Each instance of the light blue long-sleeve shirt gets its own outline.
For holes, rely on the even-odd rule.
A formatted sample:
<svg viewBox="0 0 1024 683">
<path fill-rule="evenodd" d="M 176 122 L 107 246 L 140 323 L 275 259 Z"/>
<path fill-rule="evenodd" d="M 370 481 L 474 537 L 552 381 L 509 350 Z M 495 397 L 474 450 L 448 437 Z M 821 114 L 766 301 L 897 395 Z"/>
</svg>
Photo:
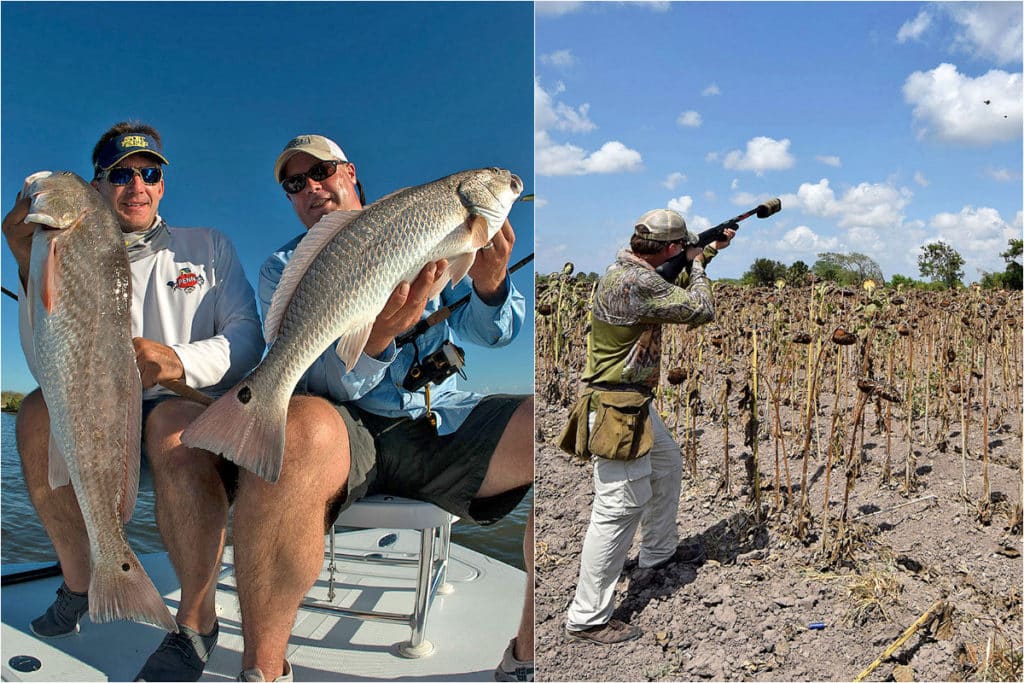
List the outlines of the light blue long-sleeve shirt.
<svg viewBox="0 0 1024 683">
<path fill-rule="evenodd" d="M 520 331 L 525 318 L 525 299 L 506 274 L 506 297 L 500 305 L 490 306 L 475 293 L 467 277 L 455 287 L 447 286 L 439 297 L 428 301 L 423 318 L 473 292 L 469 302 L 454 311 L 448 319 L 431 327 L 412 343 L 396 348 L 394 342 L 377 358 L 362 353 L 350 372 L 339 358 L 333 344 L 308 369 L 299 383 L 297 390 L 326 397 L 337 403 L 353 402 L 362 409 L 381 416 L 418 418 L 426 412 L 425 391 L 409 392 L 401 386 L 418 353 L 419 360 L 438 350 L 447 341 L 467 342 L 495 348 L 509 344 Z M 438 434 L 445 435 L 456 431 L 484 395 L 458 390 L 456 374 L 447 378 L 439 385 L 430 385 L 431 409 L 438 417 Z M 259 274 L 258 293 L 264 320 L 284 268 L 305 232 L 274 252 L 264 263 Z"/>
</svg>

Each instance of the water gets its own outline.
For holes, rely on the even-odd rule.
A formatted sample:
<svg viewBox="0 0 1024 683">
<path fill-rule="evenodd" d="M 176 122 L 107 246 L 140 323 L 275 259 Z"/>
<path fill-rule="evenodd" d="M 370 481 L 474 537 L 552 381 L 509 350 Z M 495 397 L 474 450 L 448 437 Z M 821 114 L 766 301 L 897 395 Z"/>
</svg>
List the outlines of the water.
<svg viewBox="0 0 1024 683">
<path fill-rule="evenodd" d="M 0 495 L 0 562 L 7 563 L 53 561 L 57 559 L 51 543 L 33 508 L 23 481 L 15 436 L 15 415 L 4 413 L 0 417 L 0 441 L 2 445 L 2 489 Z M 453 526 L 452 538 L 454 542 L 522 569 L 522 539 L 532 499 L 532 491 L 509 516 L 488 528 L 459 523 Z M 155 524 L 153 487 L 148 468 L 143 468 L 138 498 L 132 519 L 126 527 L 129 541 L 137 553 L 164 552 L 164 548 Z"/>
</svg>

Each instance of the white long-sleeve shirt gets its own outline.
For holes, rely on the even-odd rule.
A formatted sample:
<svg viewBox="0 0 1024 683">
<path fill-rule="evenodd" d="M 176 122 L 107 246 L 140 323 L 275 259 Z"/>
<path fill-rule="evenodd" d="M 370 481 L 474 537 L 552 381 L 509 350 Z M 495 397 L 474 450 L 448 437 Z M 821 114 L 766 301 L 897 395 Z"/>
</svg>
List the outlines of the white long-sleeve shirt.
<svg viewBox="0 0 1024 683">
<path fill-rule="evenodd" d="M 206 228 L 169 228 L 170 239 L 168 247 L 130 263 L 132 277 L 131 334 L 170 346 L 180 359 L 185 371 L 184 381 L 190 386 L 215 396 L 220 395 L 245 376 L 261 359 L 265 345 L 253 289 L 229 240 L 217 230 Z M 33 376 L 37 374 L 31 332 L 28 322 L 28 299 L 23 290 L 19 298 L 19 323 L 22 348 Z M 147 399 L 171 392 L 158 385 L 145 391 L 143 398 Z"/>
</svg>

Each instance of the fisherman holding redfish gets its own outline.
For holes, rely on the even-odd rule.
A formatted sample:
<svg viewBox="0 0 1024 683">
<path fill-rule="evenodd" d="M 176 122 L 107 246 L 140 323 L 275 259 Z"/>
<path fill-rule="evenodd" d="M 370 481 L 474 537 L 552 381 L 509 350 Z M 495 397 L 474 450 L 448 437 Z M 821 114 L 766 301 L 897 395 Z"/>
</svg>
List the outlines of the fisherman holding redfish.
<svg viewBox="0 0 1024 683">
<path fill-rule="evenodd" d="M 525 316 L 525 300 L 513 285 L 507 267 L 515 237 L 506 215 L 523 188 L 520 178 L 499 168 L 468 171 L 392 194 L 365 208 L 355 168 L 336 143 L 320 135 L 301 135 L 288 143 L 275 162 L 275 176 L 306 230 L 270 255 L 260 271 L 258 289 L 271 346 L 262 364 L 215 403 L 182 435 L 185 443 L 222 454 L 241 466 L 233 529 L 236 573 L 244 639 L 242 680 L 292 680 L 292 670 L 284 655 L 300 603 L 321 570 L 325 530 L 343 509 L 368 493 L 390 493 L 429 501 L 468 521 L 487 525 L 513 511 L 533 482 L 533 396 L 483 395 L 458 390 L 454 376 L 436 377 L 434 386 L 409 383 L 428 358 L 453 346 L 453 337 L 490 347 L 505 346 L 518 334 Z M 532 514 L 523 541 L 528 576 L 522 622 L 495 673 L 496 680 L 533 680 Z M 470 302 L 410 342 L 397 346 L 395 338 L 426 316 L 469 293 Z"/>
<path fill-rule="evenodd" d="M 216 396 L 242 378 L 259 360 L 265 347 L 253 292 L 231 243 L 217 230 L 169 228 L 157 211 L 164 194 L 164 156 L 159 132 L 139 122 L 121 122 L 105 132 L 94 148 L 92 188 L 72 174 L 37 173 L 3 221 L 3 232 L 19 268 L 21 289 L 19 301 L 22 347 L 40 387 L 25 398 L 16 420 L 17 443 L 29 495 L 54 545 L 64 578 L 54 603 L 29 626 L 41 638 L 61 637 L 78 632 L 80 617 L 88 611 L 94 623 L 122 617 L 151 622 L 172 630 L 137 675 L 144 680 L 197 680 L 217 639 L 215 591 L 230 499 L 237 479 L 237 467 L 220 457 L 181 445 L 180 433 L 204 408 L 199 404 L 177 398 L 160 384 L 182 383 Z M 151 613 L 123 607 L 138 602 L 138 585 L 119 586 L 112 607 L 99 607 L 98 569 L 110 559 L 93 539 L 124 534 L 116 514 L 100 518 L 92 510 L 107 499 L 121 503 L 121 514 L 130 516 L 138 483 L 140 433 L 153 474 L 157 525 L 181 584 L 181 601 L 173 621 L 155 590 Z M 108 221 L 115 226 L 111 243 L 126 267 L 123 280 L 115 277 L 117 259 L 82 263 L 96 248 L 97 237 L 75 237 Z M 87 431 L 129 434 L 119 448 L 88 448 Z M 96 309 L 123 299 L 130 307 L 123 317 L 95 315 L 82 323 Z M 86 430 L 80 422 L 92 414 L 106 415 L 103 426 Z M 108 389 L 97 383 L 121 370 L 131 371 Z M 75 288 L 70 281 L 84 273 L 89 285 Z M 59 349 L 85 354 L 68 358 Z M 64 486 L 69 470 L 74 487 Z M 55 215 L 64 211 L 72 220 Z M 102 364 L 116 350 L 116 358 Z"/>
</svg>

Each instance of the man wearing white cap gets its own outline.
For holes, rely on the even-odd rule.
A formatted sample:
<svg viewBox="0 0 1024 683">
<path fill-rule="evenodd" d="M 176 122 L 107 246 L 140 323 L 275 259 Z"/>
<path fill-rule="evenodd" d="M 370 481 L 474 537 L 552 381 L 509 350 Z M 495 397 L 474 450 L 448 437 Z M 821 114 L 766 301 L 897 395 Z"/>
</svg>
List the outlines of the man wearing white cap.
<svg viewBox="0 0 1024 683">
<path fill-rule="evenodd" d="M 594 298 L 580 406 L 587 422 L 582 433 L 588 435 L 575 452 L 593 456 L 595 496 L 581 555 L 579 583 L 567 617 L 566 632 L 571 639 L 598 644 L 611 644 L 636 639 L 643 631 L 612 616 L 615 588 L 638 525 L 642 530 L 639 567 L 659 569 L 674 561 L 692 561 L 700 555 L 678 544 L 676 517 L 681 486 L 682 462 L 679 447 L 649 401 L 660 377 L 661 325 L 667 323 L 687 324 L 691 329 L 714 319 L 714 308 L 704 264 L 731 240 L 734 230 L 726 230 L 725 239 L 703 249 L 694 245 L 697 239 L 677 212 L 656 208 L 637 219 L 629 249 L 621 251 L 598 283 Z M 685 250 L 690 272 L 683 271 L 675 283 L 668 282 L 654 269 Z M 628 416 L 630 406 L 641 419 L 615 421 L 615 417 Z"/>
<path fill-rule="evenodd" d="M 514 510 L 533 482 L 533 396 L 481 395 L 457 389 L 454 376 L 438 378 L 430 388 L 429 414 L 423 389 L 412 391 L 403 386 L 411 366 L 443 348 L 453 332 L 461 339 L 491 347 L 505 346 L 518 334 L 525 316 L 525 302 L 508 275 L 507 265 L 515 235 L 507 221 L 488 248 L 480 250 L 466 280 L 428 302 L 427 293 L 446 268 L 445 261 L 427 264 L 413 283 L 399 285 L 373 326 L 363 353 L 350 369 L 331 347 L 306 371 L 289 405 L 284 458 L 289 463 L 274 486 L 245 471 L 240 472 L 240 491 L 234 518 L 234 547 L 244 643 L 242 680 L 291 680 L 292 670 L 284 655 L 301 600 L 318 575 L 322 564 L 324 531 L 344 508 L 368 493 L 392 493 L 429 501 L 470 522 L 488 525 Z M 362 209 L 365 201 L 355 168 L 335 141 L 319 135 L 301 135 L 290 141 L 278 157 L 273 170 L 295 212 L 307 231 L 331 211 Z M 495 673 L 497 680 L 533 680 L 532 513 L 524 542 L 528 572 L 526 603 L 520 627 Z M 289 258 L 305 234 L 305 230 L 267 258 L 259 274 L 258 294 L 265 315 Z M 395 339 L 422 318 L 469 294 L 470 302 L 418 337 L 415 344 L 396 345 Z M 279 530 L 272 538 L 265 533 L 266 527 Z M 270 595 L 263 586 L 275 586 Z"/>
</svg>

